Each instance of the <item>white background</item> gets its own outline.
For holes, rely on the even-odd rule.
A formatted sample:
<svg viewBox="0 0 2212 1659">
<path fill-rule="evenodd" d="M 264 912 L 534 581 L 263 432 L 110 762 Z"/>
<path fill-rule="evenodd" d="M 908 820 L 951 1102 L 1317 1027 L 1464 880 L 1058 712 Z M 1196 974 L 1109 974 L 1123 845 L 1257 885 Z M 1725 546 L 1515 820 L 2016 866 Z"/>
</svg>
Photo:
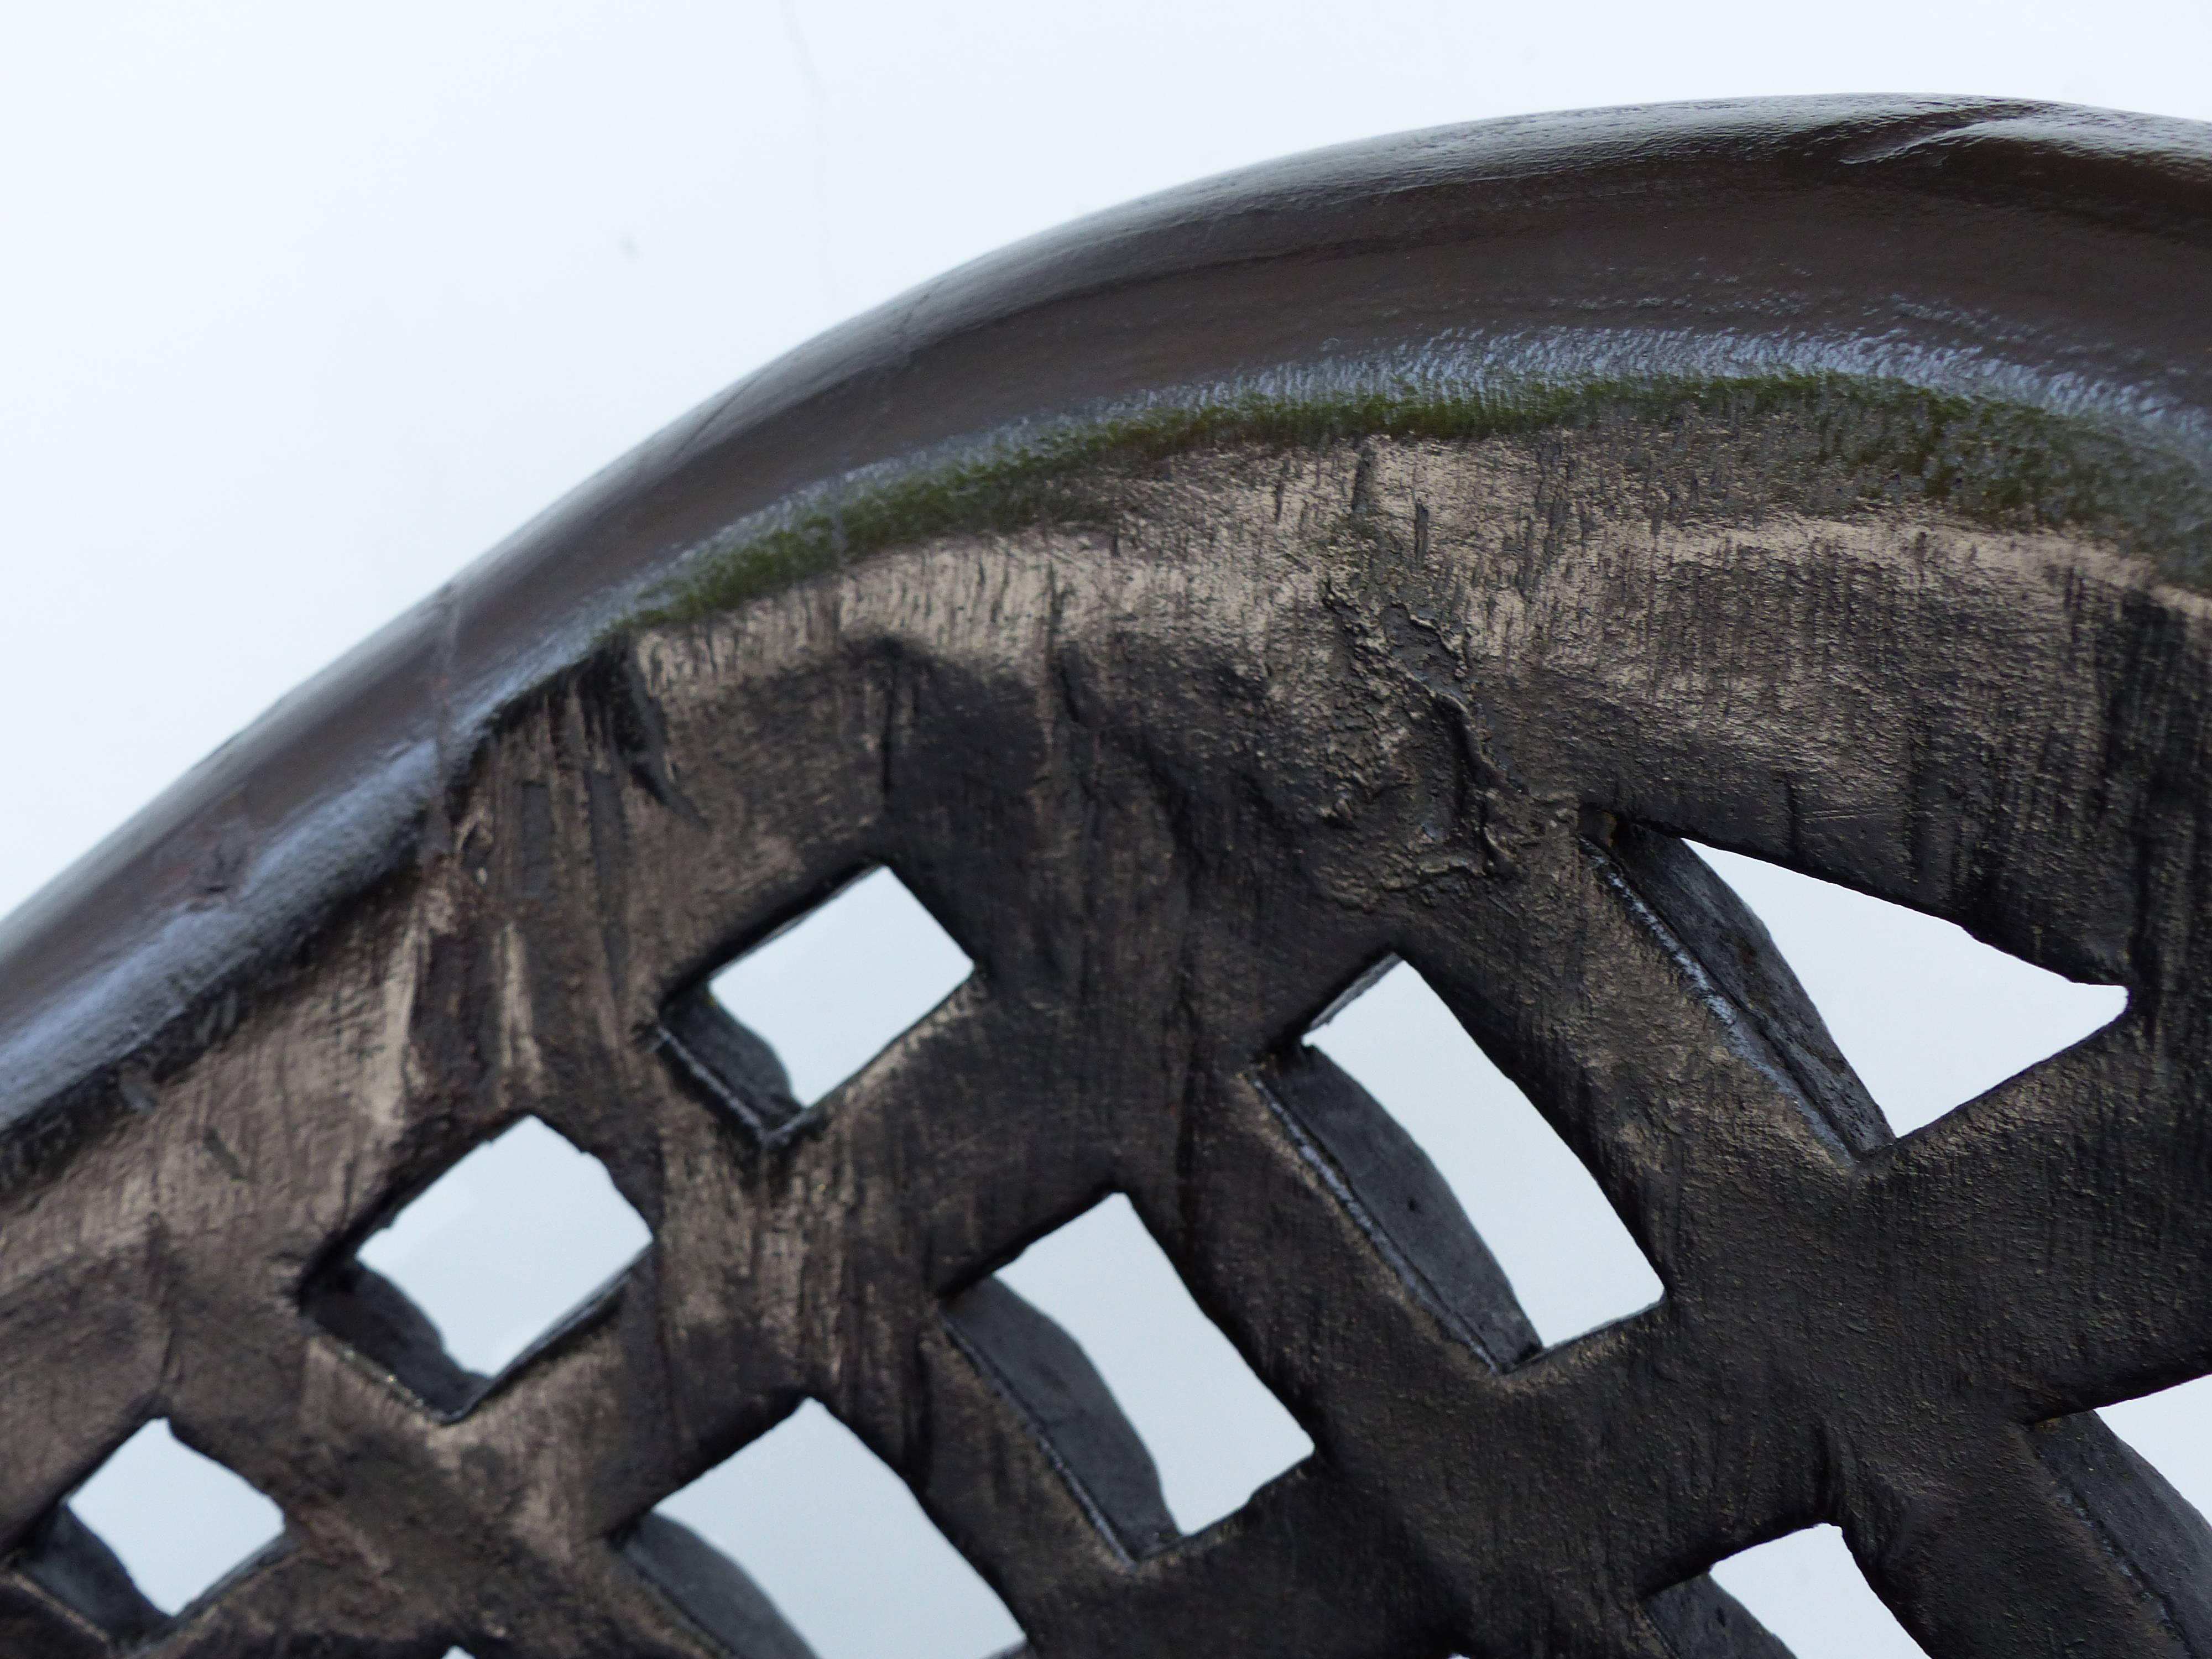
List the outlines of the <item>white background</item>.
<svg viewBox="0 0 2212 1659">
<path fill-rule="evenodd" d="M 1127 198 L 1278 154 L 1403 128 L 1547 108 L 1742 94 L 1879 90 L 2021 94 L 2212 117 L 2212 7 L 1871 1 L 1845 8 L 1738 3 L 1389 6 L 1128 0 L 1115 6 L 523 0 L 464 3 L 0 3 L 0 911 L 21 901 L 275 697 L 423 593 L 568 485 L 733 378 L 839 319 L 1003 242 Z M 1992 1010 L 1966 1000 L 1947 1006 L 1966 1025 Z"/>
</svg>

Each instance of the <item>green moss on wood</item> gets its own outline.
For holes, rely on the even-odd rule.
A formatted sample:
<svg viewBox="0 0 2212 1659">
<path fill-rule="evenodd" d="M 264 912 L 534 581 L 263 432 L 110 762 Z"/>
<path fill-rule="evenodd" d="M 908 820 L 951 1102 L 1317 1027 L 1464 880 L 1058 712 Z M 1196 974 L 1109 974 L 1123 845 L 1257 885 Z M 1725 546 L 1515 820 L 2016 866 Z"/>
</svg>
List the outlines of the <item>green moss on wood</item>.
<svg viewBox="0 0 2212 1659">
<path fill-rule="evenodd" d="M 2077 530 L 2154 561 L 2166 580 L 2203 587 L 2212 572 L 2212 496 L 2201 468 L 2179 452 L 2112 422 L 1999 400 L 1931 392 L 1902 381 L 1807 374 L 1563 385 L 1528 383 L 1484 391 L 1383 390 L 1301 398 L 1257 394 L 1073 422 L 1000 441 L 975 453 L 835 486 L 782 520 L 703 550 L 635 621 L 676 624 L 726 610 L 800 578 L 892 548 L 955 534 L 1016 532 L 1037 526 L 1112 528 L 1121 510 L 1119 484 L 1184 453 L 1233 447 L 1290 450 L 1376 438 L 1460 442 L 1555 431 L 1595 438 L 1644 489 L 1655 519 L 1678 522 L 1780 511 L 1837 517 L 1917 500 L 1992 528 Z"/>
</svg>

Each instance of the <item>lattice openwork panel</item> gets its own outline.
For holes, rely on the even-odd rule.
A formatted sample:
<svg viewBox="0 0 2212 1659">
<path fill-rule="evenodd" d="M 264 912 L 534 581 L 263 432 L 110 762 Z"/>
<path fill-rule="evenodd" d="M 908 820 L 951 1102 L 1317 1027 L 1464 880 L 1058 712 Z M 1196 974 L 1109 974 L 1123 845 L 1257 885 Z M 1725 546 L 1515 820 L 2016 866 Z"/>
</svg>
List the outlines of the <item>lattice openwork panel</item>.
<svg viewBox="0 0 2212 1659">
<path fill-rule="evenodd" d="M 805 1646 L 740 1571 L 653 1507 L 812 1400 L 883 1458 L 1006 1602 L 1037 1656 L 1759 1656 L 1784 1650 L 1705 1573 L 1759 1540 L 1834 1520 L 1875 1589 L 1935 1656 L 2212 1652 L 2205 1523 L 2094 1417 L 2094 1407 L 2212 1370 L 2212 1182 L 2204 1122 L 2209 628 L 2203 602 L 2110 501 L 2066 483 L 2107 464 L 2054 423 L 1883 382 L 1718 379 L 1574 388 L 1504 418 L 1492 403 L 1220 404 L 1211 416 L 927 467 L 713 544 L 586 647 L 438 732 L 445 766 L 368 873 L 264 928 L 251 958 L 17 1131 L 1 1234 L 3 1650 L 9 1653 L 672 1656 L 784 1659 Z M 2059 974 L 2128 988 L 2128 1012 L 2098 1034 L 1899 1142 L 1757 922 L 1679 836 L 1747 851 L 1943 917 Z M 1422 1152 L 1304 1036 L 1339 999 L 1393 960 L 1410 963 L 1587 1166 L 1664 1286 L 1645 1310 L 1550 1348 Z M 1180 1533 L 1144 1449 L 1077 1345 L 993 1275 L 1028 1244 L 1120 1194 L 1314 1450 L 1218 1524 Z M 495 1376 L 469 1374 L 358 1248 L 456 1161 L 529 1117 L 603 1161 L 652 1243 L 600 1295 Z M 957 990 L 848 1080 L 802 1107 L 770 1048 L 707 994 L 724 965 L 872 867 L 890 868 L 974 963 Z M 118 1443 L 155 1417 L 282 1506 L 282 1540 L 179 1617 L 161 1617 L 60 1502 Z M 2187 472 L 2173 449 L 2109 472 L 2156 506 Z M 1803 155 L 1833 136 L 1801 112 Z M 634 520 L 665 510 L 627 479 Z"/>
</svg>

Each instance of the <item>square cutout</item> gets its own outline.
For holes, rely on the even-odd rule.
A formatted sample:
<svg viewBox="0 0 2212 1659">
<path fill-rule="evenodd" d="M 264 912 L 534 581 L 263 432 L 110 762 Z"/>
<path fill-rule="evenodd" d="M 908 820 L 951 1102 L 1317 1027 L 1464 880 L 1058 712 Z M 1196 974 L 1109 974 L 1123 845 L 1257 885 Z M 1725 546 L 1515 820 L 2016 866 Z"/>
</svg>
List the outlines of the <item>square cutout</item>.
<svg viewBox="0 0 2212 1659">
<path fill-rule="evenodd" d="M 1711 1577 L 1800 1659 L 1928 1659 L 1923 1650 L 1897 1620 L 1862 1575 L 1838 1528 L 1821 1523 L 1743 1551 L 1711 1568 Z"/>
<path fill-rule="evenodd" d="M 2123 987 L 2075 982 L 1980 941 L 1954 923 L 1755 858 L 1686 842 L 1759 920 L 1895 1135 L 1907 1134 L 2110 1024 L 2126 1009 Z"/>
<path fill-rule="evenodd" d="M 2208 1376 L 2098 1410 L 2096 1415 L 2201 1515 L 2212 1516 L 2212 1377 Z"/>
<path fill-rule="evenodd" d="M 1200 1307 L 1125 1195 L 1115 1194 L 1030 1246 L 991 1280 L 955 1299 L 947 1310 L 955 1328 L 1049 1439 L 1087 1506 L 1127 1555 L 1139 1558 L 1239 1510 L 1257 1489 L 1310 1456 L 1313 1443 Z"/>
<path fill-rule="evenodd" d="M 1414 1146 L 1505 1279 L 1540 1344 L 1551 1346 L 1652 1305 L 1664 1290 L 1654 1270 L 1587 1169 L 1526 1097 L 1484 1053 L 1435 992 L 1409 963 L 1393 962 L 1306 1035 L 1306 1041 L 1361 1087 Z M 1414 1159 L 1359 1119 L 1352 1102 L 1330 1101 L 1331 1127 L 1310 1109 L 1302 1115 L 1339 1161 L 1363 1166 L 1366 1201 L 1392 1231 L 1424 1230 L 1423 1240 L 1401 1239 L 1408 1255 L 1431 1259 L 1465 1246 L 1452 1240 Z M 1526 1341 L 1483 1304 L 1492 1294 L 1477 1261 L 1448 1263 L 1428 1276 L 1466 1285 L 1465 1294 L 1439 1293 L 1463 1304 L 1481 1346 L 1500 1366 L 1526 1358 Z"/>
<path fill-rule="evenodd" d="M 277 1505 L 230 1469 L 177 1441 L 167 1419 L 155 1419 L 136 1431 L 41 1525 L 25 1565 L 28 1575 L 118 1640 L 142 1638 L 245 1568 L 282 1537 L 285 1521 Z"/>
<path fill-rule="evenodd" d="M 704 1627 L 751 1659 L 872 1659 L 893 1652 L 911 1659 L 984 1659 L 1022 1643 L 1023 1632 L 996 1595 L 933 1524 L 904 1483 L 825 1408 L 811 1401 L 775 1427 L 654 1507 L 625 1549 L 629 1558 Z"/>
<path fill-rule="evenodd" d="M 532 1116 L 468 1152 L 331 1271 L 309 1292 L 308 1307 L 327 1328 L 382 1365 L 433 1408 L 450 1414 L 465 1409 L 495 1378 L 617 1279 L 652 1243 L 647 1224 L 616 1188 L 604 1164 Z"/>
<path fill-rule="evenodd" d="M 974 964 L 889 867 L 878 866 L 715 972 L 704 985 L 675 1000 L 664 1017 L 664 1036 L 672 1059 L 762 1135 L 774 1133 L 867 1065 L 968 978 Z"/>
</svg>

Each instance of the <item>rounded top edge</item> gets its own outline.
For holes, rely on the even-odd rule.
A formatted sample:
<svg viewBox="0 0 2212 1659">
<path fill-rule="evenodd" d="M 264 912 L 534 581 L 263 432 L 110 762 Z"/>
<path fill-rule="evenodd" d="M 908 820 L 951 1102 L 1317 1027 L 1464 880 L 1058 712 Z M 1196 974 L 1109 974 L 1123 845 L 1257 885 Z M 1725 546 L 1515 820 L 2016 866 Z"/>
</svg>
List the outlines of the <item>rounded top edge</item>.
<svg viewBox="0 0 2212 1659">
<path fill-rule="evenodd" d="M 883 343 L 909 351 L 1003 312 L 1180 271 L 1480 234 L 1507 216 L 1566 212 L 1593 198 L 1655 189 L 1674 199 L 1718 198 L 1838 186 L 1907 196 L 1934 196 L 2099 221 L 2194 240 L 2212 238 L 2212 124 L 2036 100 L 1926 95 L 1850 94 L 1693 100 L 1505 116 L 1349 141 L 1201 177 L 1053 227 L 968 261 L 836 326 L 738 381 L 670 428 L 688 447 L 725 428 L 757 387 L 804 392 Z"/>
<path fill-rule="evenodd" d="M 2011 99 L 1859 96 L 1712 100 L 1507 117 L 1348 143 L 1203 179 L 1044 232 L 937 277 L 766 365 L 589 479 L 418 607 L 275 707 L 0 926 L 0 1129 L 129 1050 L 200 994 L 393 858 L 494 709 L 572 662 L 729 527 L 830 481 L 978 434 L 1173 392 L 1415 358 L 1555 364 L 1601 348 L 1613 361 L 1793 373 L 1839 364 L 1906 381 L 1954 374 L 2054 406 L 2105 398 L 2185 426 L 2212 410 L 2212 125 Z"/>
</svg>

